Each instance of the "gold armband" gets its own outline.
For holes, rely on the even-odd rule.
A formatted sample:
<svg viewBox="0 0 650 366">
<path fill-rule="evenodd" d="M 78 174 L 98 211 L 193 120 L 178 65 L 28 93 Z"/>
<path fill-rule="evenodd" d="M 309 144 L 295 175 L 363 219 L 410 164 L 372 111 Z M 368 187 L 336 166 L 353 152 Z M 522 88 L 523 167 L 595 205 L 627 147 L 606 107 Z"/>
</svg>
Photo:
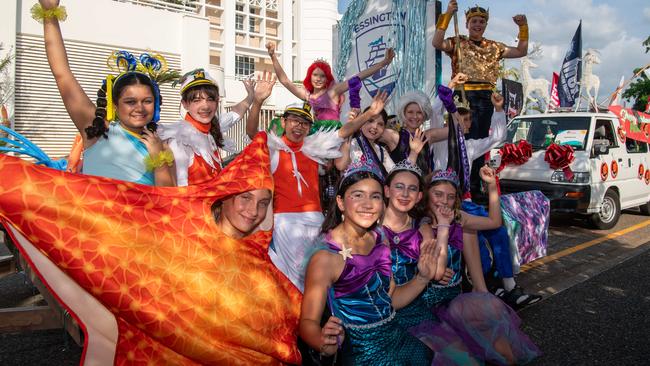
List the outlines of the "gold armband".
<svg viewBox="0 0 650 366">
<path fill-rule="evenodd" d="M 529 39 L 529 32 L 528 25 L 526 24 L 519 26 L 519 30 L 518 37 L 519 41 L 528 41 Z"/>
<path fill-rule="evenodd" d="M 164 150 L 166 151 L 162 151 L 154 156 L 148 155 L 150 156 L 145 157 L 144 162 L 147 171 L 152 171 L 164 165 L 172 166 L 174 159 L 172 152 L 168 150 Z"/>
<path fill-rule="evenodd" d="M 47 10 L 42 7 L 40 3 L 37 3 L 30 9 L 33 20 L 34 19 L 41 23 L 46 19 L 55 18 L 60 21 L 65 21 L 67 17 L 67 13 L 64 6 L 58 6 L 51 9 L 47 9 Z"/>
<path fill-rule="evenodd" d="M 446 31 L 452 17 L 452 14 L 448 13 L 442 13 L 438 18 L 437 25 L 436 23 L 436 28 L 439 29 Z"/>
</svg>

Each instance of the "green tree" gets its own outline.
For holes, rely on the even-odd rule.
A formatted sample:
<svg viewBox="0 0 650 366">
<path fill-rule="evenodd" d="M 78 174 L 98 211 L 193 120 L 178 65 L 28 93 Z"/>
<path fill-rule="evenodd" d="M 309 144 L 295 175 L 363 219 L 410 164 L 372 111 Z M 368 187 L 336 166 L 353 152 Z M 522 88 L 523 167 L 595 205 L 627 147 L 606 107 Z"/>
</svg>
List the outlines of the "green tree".
<svg viewBox="0 0 650 366">
<path fill-rule="evenodd" d="M 645 111 L 650 93 L 650 78 L 643 72 L 641 72 L 635 81 L 631 83 L 622 95 L 626 100 L 630 101 L 634 98 L 634 104 L 632 108 L 639 111 Z M 642 44 L 645 48 L 646 53 L 650 52 L 650 35 Z M 635 75 L 643 68 L 638 68 L 633 71 Z"/>
</svg>

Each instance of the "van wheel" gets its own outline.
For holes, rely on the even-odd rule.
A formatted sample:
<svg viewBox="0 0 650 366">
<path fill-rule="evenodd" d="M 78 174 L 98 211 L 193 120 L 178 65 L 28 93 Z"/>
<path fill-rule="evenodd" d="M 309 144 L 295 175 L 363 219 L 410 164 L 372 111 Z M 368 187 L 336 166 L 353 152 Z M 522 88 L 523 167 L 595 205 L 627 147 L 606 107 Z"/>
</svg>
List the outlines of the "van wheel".
<svg viewBox="0 0 650 366">
<path fill-rule="evenodd" d="M 650 216 L 650 202 L 648 202 L 644 204 L 639 206 L 640 211 L 643 215 Z"/>
<path fill-rule="evenodd" d="M 614 190 L 608 190 L 604 196 L 600 212 L 592 214 L 589 221 L 595 228 L 603 230 L 610 229 L 616 225 L 620 217 L 620 207 L 619 196 Z"/>
</svg>

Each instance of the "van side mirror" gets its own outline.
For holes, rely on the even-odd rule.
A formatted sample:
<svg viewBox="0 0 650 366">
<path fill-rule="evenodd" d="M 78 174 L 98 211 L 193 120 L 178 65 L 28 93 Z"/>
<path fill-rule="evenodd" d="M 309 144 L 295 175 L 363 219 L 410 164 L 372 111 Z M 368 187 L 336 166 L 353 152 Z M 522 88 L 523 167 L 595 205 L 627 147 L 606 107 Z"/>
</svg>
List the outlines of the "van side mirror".
<svg viewBox="0 0 650 366">
<path fill-rule="evenodd" d="M 604 139 L 595 139 L 593 143 L 593 154 L 594 156 L 605 155 L 609 154 L 609 141 Z"/>
</svg>

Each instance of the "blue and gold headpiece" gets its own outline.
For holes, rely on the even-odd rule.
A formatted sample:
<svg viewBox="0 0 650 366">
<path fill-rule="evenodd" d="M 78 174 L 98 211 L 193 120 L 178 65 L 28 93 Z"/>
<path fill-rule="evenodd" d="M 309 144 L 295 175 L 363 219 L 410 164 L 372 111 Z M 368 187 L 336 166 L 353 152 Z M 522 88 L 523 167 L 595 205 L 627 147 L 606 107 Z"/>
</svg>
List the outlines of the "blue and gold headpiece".
<svg viewBox="0 0 650 366">
<path fill-rule="evenodd" d="M 487 10 L 477 5 L 474 5 L 476 6 L 470 8 L 465 12 L 466 20 L 469 20 L 471 17 L 478 16 L 485 18 L 486 21 L 489 20 L 489 7 Z"/>
<path fill-rule="evenodd" d="M 370 173 L 376 177 L 379 182 L 383 185 L 384 179 L 383 173 L 375 161 L 371 159 L 366 159 L 364 155 L 362 158 L 350 164 L 343 174 L 340 182 L 339 187 L 340 188 L 347 178 L 353 175 L 358 173 L 365 172 Z"/>
<path fill-rule="evenodd" d="M 154 89 L 154 115 L 151 121 L 156 122 L 160 119 L 160 107 L 162 103 L 160 94 L 159 85 L 164 83 L 169 82 L 178 77 L 178 72 L 174 70 L 169 69 L 165 58 L 161 55 L 157 53 L 142 53 L 138 59 L 128 51 L 120 50 L 113 52 L 107 59 L 107 65 L 110 70 L 118 73 L 118 75 L 108 75 L 105 81 L 106 85 L 107 110 L 106 119 L 109 121 L 115 120 L 116 115 L 113 104 L 112 95 L 113 86 L 118 83 L 121 78 L 131 73 L 140 73 L 150 78 Z"/>
<path fill-rule="evenodd" d="M 445 170 L 438 170 L 434 172 L 431 178 L 430 184 L 441 181 L 445 181 L 451 183 L 457 188 L 459 187 L 459 178 L 456 172 L 453 169 L 449 168 Z"/>
</svg>

